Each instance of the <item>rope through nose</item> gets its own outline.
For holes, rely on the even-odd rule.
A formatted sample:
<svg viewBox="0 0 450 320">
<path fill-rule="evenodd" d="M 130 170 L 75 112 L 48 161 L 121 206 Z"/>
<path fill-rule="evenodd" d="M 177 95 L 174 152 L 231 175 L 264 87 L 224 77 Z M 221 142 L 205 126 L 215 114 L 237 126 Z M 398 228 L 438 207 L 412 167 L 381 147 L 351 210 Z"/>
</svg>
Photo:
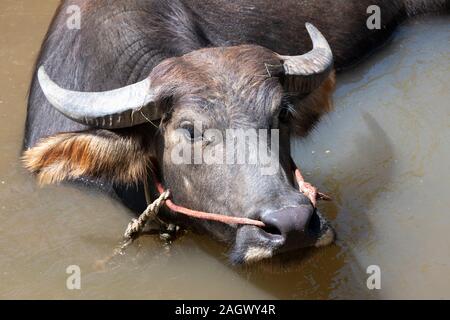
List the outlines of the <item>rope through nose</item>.
<svg viewBox="0 0 450 320">
<path fill-rule="evenodd" d="M 189 209 L 185 207 L 177 205 L 170 199 L 165 200 L 165 204 L 171 211 L 183 214 L 187 216 L 199 219 L 214 221 L 232 225 L 253 225 L 262 228 L 266 226 L 262 221 L 248 218 L 238 217 L 221 214 L 205 212 Z M 153 174 L 156 186 L 159 193 L 162 194 L 166 191 L 157 177 L 156 174 Z"/>
<path fill-rule="evenodd" d="M 165 200 L 165 204 L 171 211 L 183 214 L 187 216 L 199 219 L 214 221 L 232 225 L 251 225 L 263 228 L 267 226 L 262 221 L 248 218 L 238 217 L 215 213 L 212 213 L 194 210 L 175 204 L 170 198 Z M 309 198 L 313 206 L 316 207 L 317 200 L 322 200 L 331 201 L 331 198 L 325 194 L 320 192 L 310 184 L 306 182 L 302 175 L 300 170 L 296 165 L 291 156 L 291 167 L 294 173 L 296 181 L 299 187 L 299 191 Z M 158 193 L 162 194 L 166 191 L 156 173 L 157 168 L 156 161 L 153 159 L 153 167 L 152 174 Z M 148 188 L 147 183 L 144 187 Z M 147 189 L 145 193 L 149 193 Z"/>
</svg>

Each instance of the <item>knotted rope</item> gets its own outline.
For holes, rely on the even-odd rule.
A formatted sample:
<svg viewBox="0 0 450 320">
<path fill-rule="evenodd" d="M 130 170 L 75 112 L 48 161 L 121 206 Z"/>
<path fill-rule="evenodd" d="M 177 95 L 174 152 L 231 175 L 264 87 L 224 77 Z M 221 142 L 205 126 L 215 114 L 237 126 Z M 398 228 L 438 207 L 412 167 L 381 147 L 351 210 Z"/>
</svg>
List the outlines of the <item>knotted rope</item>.
<svg viewBox="0 0 450 320">
<path fill-rule="evenodd" d="M 171 191 L 167 190 L 160 195 L 154 202 L 150 204 L 142 214 L 136 219 L 134 219 L 129 223 L 123 236 L 123 239 L 120 244 L 116 247 L 111 255 L 104 259 L 96 262 L 96 269 L 104 269 L 106 264 L 110 261 L 115 257 L 119 255 L 123 255 L 126 248 L 132 244 L 142 233 L 145 227 L 149 221 L 156 219 L 158 214 L 160 210 L 164 205 L 165 201 L 170 197 L 170 192 Z"/>
<path fill-rule="evenodd" d="M 160 195 L 154 202 L 150 204 L 147 208 L 137 219 L 133 219 L 128 225 L 124 234 L 124 241 L 121 247 L 123 249 L 127 247 L 130 244 L 141 234 L 145 227 L 148 221 L 155 219 L 157 216 L 161 207 L 164 206 L 165 201 L 170 197 L 170 192 L 171 191 L 167 190 Z"/>
</svg>

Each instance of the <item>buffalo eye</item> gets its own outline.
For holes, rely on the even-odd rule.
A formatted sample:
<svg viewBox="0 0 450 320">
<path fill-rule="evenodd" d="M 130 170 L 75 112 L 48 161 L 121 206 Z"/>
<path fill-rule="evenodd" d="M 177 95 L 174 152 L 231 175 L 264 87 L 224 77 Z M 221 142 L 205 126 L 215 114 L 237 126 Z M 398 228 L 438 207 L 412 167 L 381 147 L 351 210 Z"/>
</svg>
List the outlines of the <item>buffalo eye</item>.
<svg viewBox="0 0 450 320">
<path fill-rule="evenodd" d="M 280 110 L 279 117 L 280 122 L 285 123 L 289 122 L 291 114 L 289 110 L 287 108 L 283 108 Z"/>
<path fill-rule="evenodd" d="M 192 122 L 188 121 L 185 121 L 180 124 L 180 129 L 182 129 L 184 133 L 185 138 L 189 141 L 193 142 L 197 141 L 202 140 L 203 136 L 201 131 L 199 131 L 197 127 Z"/>
</svg>

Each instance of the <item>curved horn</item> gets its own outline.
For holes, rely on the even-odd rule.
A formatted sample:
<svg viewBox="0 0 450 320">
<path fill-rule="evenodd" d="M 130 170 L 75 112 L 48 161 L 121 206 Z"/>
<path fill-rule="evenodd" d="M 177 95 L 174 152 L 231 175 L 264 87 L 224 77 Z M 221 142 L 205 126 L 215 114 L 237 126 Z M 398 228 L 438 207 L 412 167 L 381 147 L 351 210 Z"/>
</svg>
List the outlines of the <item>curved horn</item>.
<svg viewBox="0 0 450 320">
<path fill-rule="evenodd" d="M 60 87 L 50 79 L 43 66 L 38 69 L 38 79 L 43 92 L 46 97 L 53 107 L 69 118 L 77 122 L 87 125 L 108 129 L 129 127 L 143 123 L 149 120 L 154 120 L 160 118 L 156 109 L 153 104 L 155 95 L 151 87 L 151 82 L 149 78 L 135 84 L 109 91 L 101 92 L 80 92 L 67 90 Z"/>
<path fill-rule="evenodd" d="M 283 62 L 283 72 L 287 77 L 287 82 L 285 84 L 290 90 L 301 93 L 309 93 L 318 87 L 327 78 L 333 67 L 333 53 L 327 41 L 320 31 L 310 23 L 306 23 L 306 28 L 309 34 L 313 44 L 313 49 L 309 52 L 305 54 L 297 56 L 291 56 L 277 55 Z M 299 79 L 296 77 L 302 77 Z"/>
</svg>

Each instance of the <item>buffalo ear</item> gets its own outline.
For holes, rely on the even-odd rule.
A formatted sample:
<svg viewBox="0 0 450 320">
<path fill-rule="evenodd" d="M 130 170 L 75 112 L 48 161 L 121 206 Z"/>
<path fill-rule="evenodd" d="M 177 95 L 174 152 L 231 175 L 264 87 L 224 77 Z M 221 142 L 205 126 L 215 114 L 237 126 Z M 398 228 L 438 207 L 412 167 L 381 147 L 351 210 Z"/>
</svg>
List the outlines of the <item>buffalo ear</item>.
<svg viewBox="0 0 450 320">
<path fill-rule="evenodd" d="M 335 73 L 333 70 L 319 87 L 303 98 L 299 102 L 295 108 L 300 111 L 293 113 L 293 117 L 292 121 L 293 127 L 293 134 L 299 136 L 306 136 L 323 115 L 333 110 L 333 94 L 335 90 L 336 80 Z"/>
<path fill-rule="evenodd" d="M 24 152 L 22 159 L 25 167 L 30 171 L 36 174 L 40 184 L 50 184 L 85 177 L 105 180 L 121 184 L 129 184 L 136 183 L 146 177 L 150 156 L 148 149 L 143 137 L 126 131 L 120 133 L 103 130 L 92 130 L 83 132 L 63 133 L 40 140 L 36 146 Z"/>
</svg>

